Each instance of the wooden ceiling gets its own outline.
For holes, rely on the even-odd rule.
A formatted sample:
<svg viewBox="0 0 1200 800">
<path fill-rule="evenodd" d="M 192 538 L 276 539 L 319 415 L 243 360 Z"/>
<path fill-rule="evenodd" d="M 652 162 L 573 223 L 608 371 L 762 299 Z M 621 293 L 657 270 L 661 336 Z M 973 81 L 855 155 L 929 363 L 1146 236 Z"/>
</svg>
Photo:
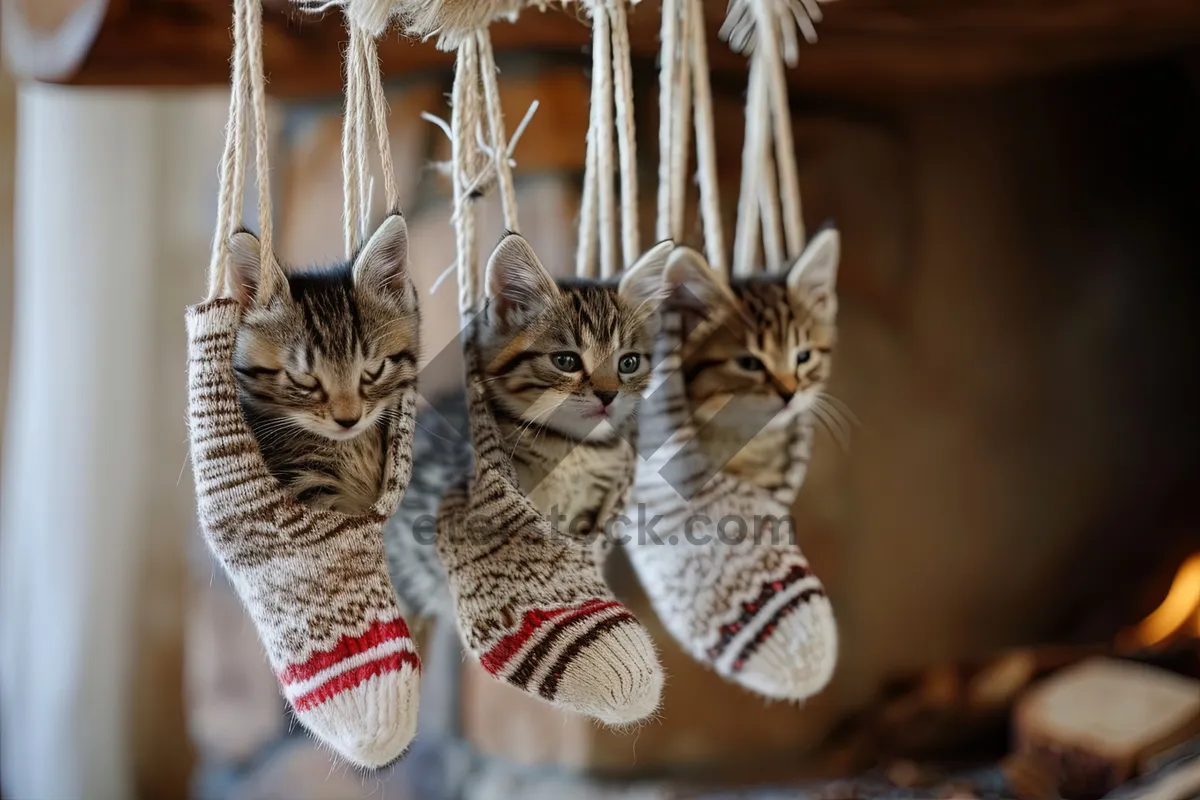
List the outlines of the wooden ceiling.
<svg viewBox="0 0 1200 800">
<path fill-rule="evenodd" d="M 1200 46 L 1200 0 L 839 0 L 827 4 L 818 44 L 804 48 L 799 66 L 788 73 L 794 87 L 810 90 L 870 92 L 969 85 Z M 9 67 L 23 78 L 72 84 L 116 86 L 187 86 L 224 84 L 228 77 L 230 0 L 0 0 L 3 4 L 3 42 Z M 314 96 L 340 91 L 340 45 L 344 38 L 340 14 L 332 12 L 319 19 L 292 11 L 284 0 L 266 0 L 264 54 L 272 94 L 291 97 Z M 590 34 L 574 8 L 565 11 L 526 11 L 516 24 L 498 22 L 491 30 L 498 53 L 525 52 L 581 57 Z M 396 78 L 412 72 L 449 67 L 452 58 L 429 43 L 411 42 L 392 32 L 379 46 L 386 78 Z M 658 0 L 644 0 L 631 15 L 631 39 L 637 56 L 650 63 L 657 51 Z M 746 61 L 715 39 L 726 0 L 706 0 L 714 73 L 743 72 Z"/>
</svg>

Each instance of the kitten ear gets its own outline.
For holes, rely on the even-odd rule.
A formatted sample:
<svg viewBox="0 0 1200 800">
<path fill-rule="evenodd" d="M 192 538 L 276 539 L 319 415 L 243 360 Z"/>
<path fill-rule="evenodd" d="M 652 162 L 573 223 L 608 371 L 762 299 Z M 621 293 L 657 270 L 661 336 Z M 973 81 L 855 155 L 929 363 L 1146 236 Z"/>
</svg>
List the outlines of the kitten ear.
<svg viewBox="0 0 1200 800">
<path fill-rule="evenodd" d="M 705 315 L 717 307 L 736 303 L 728 286 L 717 270 L 713 269 L 700 253 L 690 248 L 681 246 L 674 249 L 670 254 L 666 268 L 665 281 L 674 307 Z"/>
<path fill-rule="evenodd" d="M 664 272 L 669 256 L 674 247 L 673 241 L 666 240 L 655 245 L 638 259 L 625 273 L 620 279 L 618 293 L 621 299 L 640 311 L 644 310 L 652 314 L 670 293 L 670 288 L 666 285 Z"/>
<path fill-rule="evenodd" d="M 369 287 L 402 298 L 408 298 L 412 293 L 412 286 L 408 268 L 409 240 L 407 224 L 403 216 L 397 213 L 386 218 L 356 257 L 352 272 L 354 284 L 361 287 Z"/>
<path fill-rule="evenodd" d="M 532 311 L 537 308 L 549 297 L 555 296 L 558 291 L 556 284 L 526 240 L 518 234 L 510 233 L 501 240 L 491 255 L 487 267 L 487 294 L 499 319 L 504 322 L 510 322 L 515 314 Z"/>
<path fill-rule="evenodd" d="M 260 239 L 248 231 L 242 230 L 231 235 L 229 242 L 229 255 L 230 279 L 235 299 L 244 307 L 251 305 L 256 297 L 260 274 Z"/>
<path fill-rule="evenodd" d="M 840 234 L 835 228 L 825 228 L 818 232 L 788 272 L 787 283 L 790 294 L 805 303 L 813 314 L 830 320 L 836 313 L 837 308 L 836 291 L 836 280 L 840 257 Z"/>
</svg>

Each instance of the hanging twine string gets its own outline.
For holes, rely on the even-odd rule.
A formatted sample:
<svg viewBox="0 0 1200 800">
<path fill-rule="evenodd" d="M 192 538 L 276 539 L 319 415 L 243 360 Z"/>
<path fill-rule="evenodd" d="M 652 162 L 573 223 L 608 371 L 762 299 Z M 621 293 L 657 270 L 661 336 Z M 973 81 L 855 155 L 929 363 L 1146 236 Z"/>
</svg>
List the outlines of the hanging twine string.
<svg viewBox="0 0 1200 800">
<path fill-rule="evenodd" d="M 489 32 L 484 28 L 476 33 L 479 63 L 486 103 L 486 112 L 490 141 L 485 149 L 491 160 L 491 168 L 495 170 L 500 196 L 505 227 L 510 232 L 519 233 L 515 187 L 512 175 L 512 163 L 503 122 L 503 116 L 497 77 L 497 68 Z"/>
<path fill-rule="evenodd" d="M 247 60 L 250 83 L 250 95 L 255 122 L 256 179 L 258 186 L 258 208 L 260 251 L 260 274 L 256 302 L 265 303 L 286 280 L 281 268 L 274 255 L 273 238 L 273 221 L 269 174 L 269 137 L 265 95 L 265 79 L 262 54 L 262 8 L 260 0 L 241 0 L 244 5 Z"/>
<path fill-rule="evenodd" d="M 576 274 L 581 277 L 611 277 L 618 271 L 613 228 L 616 216 L 613 177 L 615 167 L 613 149 L 613 85 L 614 75 L 611 52 L 612 42 L 609 11 L 603 0 L 597 0 L 588 7 L 592 18 L 592 80 L 589 122 L 576 263 Z"/>
<path fill-rule="evenodd" d="M 693 90 L 694 125 L 696 134 L 697 173 L 700 198 L 700 209 L 707 260 L 712 268 L 724 270 L 726 265 L 723 225 L 720 204 L 710 78 L 702 0 L 688 0 L 690 20 L 688 56 L 691 62 Z"/>
<path fill-rule="evenodd" d="M 376 38 L 370 35 L 367 29 L 360 27 L 359 31 L 363 41 L 363 57 L 366 63 L 372 114 L 383 182 L 386 210 L 388 214 L 400 212 L 399 188 L 397 183 L 391 149 L 391 139 L 388 124 L 389 109 L 383 87 Z"/>
<path fill-rule="evenodd" d="M 580 277 L 596 277 L 598 271 L 596 259 L 599 236 L 599 147 L 597 139 L 599 128 L 599 104 L 595 101 L 601 92 L 599 85 L 604 79 L 604 72 L 608 69 L 597 62 L 597 29 L 593 26 L 593 61 L 591 95 L 592 99 L 589 111 L 589 122 L 586 143 L 585 168 L 581 196 L 576 256 L 576 275 Z"/>
<path fill-rule="evenodd" d="M 756 160 L 760 165 L 757 197 L 759 205 L 763 244 L 763 269 L 769 272 L 784 270 L 786 263 L 781 225 L 780 199 L 776 179 L 776 164 L 772 147 L 772 138 L 769 131 L 765 131 L 759 142 L 760 150 Z M 768 79 L 766 69 L 760 73 L 760 80 L 767 84 Z M 765 96 L 769 91 L 769 83 L 761 90 Z"/>
<path fill-rule="evenodd" d="M 458 236 L 458 219 L 463 218 L 470 227 L 474 225 L 473 200 L 485 195 L 494 181 L 500 186 L 502 210 L 507 229 L 519 233 L 513 173 L 515 148 L 539 106 L 537 99 L 531 103 L 525 115 L 505 146 L 505 132 L 490 35 L 483 31 L 470 38 L 472 54 L 463 59 L 465 43 L 460 49 L 452 95 L 452 123 L 427 112 L 421 114 L 422 118 L 436 125 L 451 141 L 452 157 L 449 162 L 432 164 L 434 168 L 450 178 L 455 191 L 454 209 L 451 220 Z M 480 277 L 473 272 L 464 275 L 460 267 L 462 252 L 461 248 L 455 262 L 447 267 L 434 282 L 429 291 L 435 292 L 450 275 L 458 271 L 460 292 L 459 307 L 465 323 L 482 303 L 479 294 Z M 471 96 L 478 104 L 480 84 L 488 101 L 485 112 L 489 136 L 501 146 L 495 146 L 484 140 L 478 108 L 464 109 L 462 119 L 454 111 Z M 490 68 L 481 70 L 480 50 Z M 477 76 L 472 81 L 463 70 L 474 70 Z M 460 143 L 459 134 L 469 137 Z M 469 132 L 473 125 L 475 133 L 472 138 Z M 458 154 L 465 159 L 460 166 Z"/>
<path fill-rule="evenodd" d="M 480 101 L 479 96 L 480 70 L 477 38 L 464 39 L 458 49 L 452 99 L 451 137 L 452 143 L 452 178 L 454 193 L 453 222 L 455 226 L 460 316 L 465 325 L 481 307 L 483 299 L 479 290 L 482 282 L 479 270 L 475 222 L 473 185 L 478 178 L 481 167 L 479 150 L 476 137 L 479 124 Z"/>
<path fill-rule="evenodd" d="M 607 0 L 606 7 L 611 18 L 612 48 L 612 63 L 615 91 L 616 130 L 620 165 L 622 252 L 624 269 L 631 267 L 641 255 L 640 248 L 636 138 L 631 50 L 628 30 L 627 11 L 624 0 Z"/>
<path fill-rule="evenodd" d="M 208 300 L 230 295 L 231 289 L 228 282 L 229 237 L 241 224 L 249 118 L 253 112 L 260 235 L 260 271 L 256 300 L 261 303 L 270 298 L 285 278 L 273 252 L 271 199 L 269 183 L 269 136 L 266 117 L 265 78 L 263 69 L 261 7 L 259 0 L 235 0 L 233 13 L 234 29 L 234 50 L 232 60 L 230 114 L 226 129 L 226 141 L 221 158 L 218 209 L 209 274 Z"/>
<path fill-rule="evenodd" d="M 673 165 L 673 138 L 682 124 L 675 116 L 680 88 L 681 50 L 681 26 L 684 0 L 662 0 L 661 43 L 661 56 L 659 92 L 659 160 L 656 231 L 656 239 L 661 241 L 672 237 L 671 225 L 673 217 L 673 184 L 671 172 Z"/>
<path fill-rule="evenodd" d="M 639 246 L 635 130 L 631 56 L 627 25 L 626 0 L 593 0 L 588 7 L 592 20 L 592 83 L 588 135 L 576 257 L 576 274 L 582 277 L 610 278 L 640 257 Z M 614 177 L 619 173 L 621 190 L 619 206 L 616 198 Z M 620 251 L 617 242 L 618 217 L 620 228 Z M 617 153 L 613 146 L 614 127 L 616 131 Z"/>
<path fill-rule="evenodd" d="M 359 246 L 361 233 L 361 220 L 363 213 L 361 206 L 361 180 L 366 168 L 358 162 L 363 153 L 359 147 L 358 128 L 362 113 L 361 106 L 360 71 L 353 32 L 346 51 L 345 97 L 341 149 L 343 188 L 343 222 L 346 258 L 353 258 Z"/>
<path fill-rule="evenodd" d="M 779 47 L 780 31 L 790 31 L 793 35 L 790 47 L 795 49 L 794 28 L 787 19 L 781 19 L 777 7 L 760 2 L 756 5 L 758 24 L 764 33 L 761 39 L 761 56 L 766 69 L 767 91 L 774 125 L 773 134 L 779 181 L 783 225 L 787 248 L 786 259 L 775 262 L 779 270 L 803 253 L 806 238 L 804 228 L 800 192 L 784 66 Z"/>
<path fill-rule="evenodd" d="M 598 107 L 598 114 L 593 117 L 589 135 L 597 138 L 597 167 L 600 276 L 605 279 L 613 277 L 618 271 L 615 235 L 616 207 L 614 190 L 615 162 L 613 145 L 614 101 L 611 22 L 608 8 L 603 1 L 595 3 L 593 17 L 593 68 L 600 74 L 599 95 L 594 94 L 591 100 L 593 107 Z"/>
<path fill-rule="evenodd" d="M 241 3 L 235 3 L 233 11 L 233 51 L 231 59 L 230 103 L 223 150 L 219 170 L 218 210 L 211 250 L 206 301 L 229 295 L 231 288 L 227 284 L 229 253 L 229 239 L 236 227 L 240 225 L 243 213 L 242 204 L 245 179 L 246 137 L 249 84 L 245 27 L 246 21 Z"/>
<path fill-rule="evenodd" d="M 761 239 L 765 266 L 770 272 L 785 269 L 804 249 L 806 240 L 784 65 L 797 63 L 799 48 L 797 28 L 809 42 L 816 40 L 815 23 L 822 19 L 818 0 L 734 0 L 720 34 L 733 48 L 750 56 L 750 76 L 747 94 L 745 138 L 742 161 L 743 176 L 736 229 L 733 273 L 746 276 L 759 268 L 758 249 Z"/>
<path fill-rule="evenodd" d="M 662 63 L 660 71 L 660 149 L 657 236 L 683 241 L 691 145 L 691 130 L 695 129 L 700 214 L 705 243 L 705 251 L 711 265 L 723 269 L 726 261 L 719 193 L 711 89 L 702 0 L 664 0 L 662 29 Z"/>
<path fill-rule="evenodd" d="M 767 145 L 766 139 L 768 132 L 765 103 L 766 88 L 761 60 L 751 58 L 746 107 L 746 118 L 742 162 L 742 171 L 734 249 L 733 275 L 746 276 L 753 272 L 757 264 L 761 214 L 761 199 L 757 189 L 763 178 L 763 160 Z"/>
<path fill-rule="evenodd" d="M 386 212 L 391 213 L 400 212 L 399 194 L 391 152 L 390 136 L 387 123 L 388 111 L 386 97 L 383 88 L 376 41 L 369 31 L 347 13 L 349 39 L 346 51 L 346 103 L 343 124 L 342 148 L 343 188 L 343 223 L 347 257 L 352 258 L 369 233 L 372 179 L 368 138 L 374 138 L 383 183 Z"/>
<path fill-rule="evenodd" d="M 673 126 L 671 141 L 671 197 L 670 238 L 678 242 L 683 241 L 685 233 L 684 226 L 690 157 L 691 108 L 692 104 L 691 63 L 688 55 L 689 39 L 692 17 L 689 0 L 679 0 L 680 16 L 679 24 L 677 88 L 674 93 Z"/>
</svg>

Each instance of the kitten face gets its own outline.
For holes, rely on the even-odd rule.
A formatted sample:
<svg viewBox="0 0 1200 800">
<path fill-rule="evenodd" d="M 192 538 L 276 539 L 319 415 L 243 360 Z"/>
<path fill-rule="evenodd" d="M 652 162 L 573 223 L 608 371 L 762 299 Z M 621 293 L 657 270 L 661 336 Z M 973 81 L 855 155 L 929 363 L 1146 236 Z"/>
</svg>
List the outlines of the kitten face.
<svg viewBox="0 0 1200 800">
<path fill-rule="evenodd" d="M 484 350 L 489 396 L 500 412 L 532 427 L 544 427 L 579 441 L 603 441 L 615 437 L 619 428 L 635 414 L 649 382 L 652 340 L 651 319 L 665 291 L 661 275 L 671 243 L 657 245 L 626 273 L 619 285 L 553 280 L 523 238 L 509 234 L 494 251 L 488 267 L 489 297 Z"/>
<path fill-rule="evenodd" d="M 251 301 L 258 271 L 257 239 L 245 232 L 235 235 L 234 266 L 242 281 L 240 298 L 246 306 L 235 349 L 234 366 L 243 403 L 250 412 L 279 420 L 281 430 L 291 425 L 333 440 L 349 440 L 373 427 L 415 379 L 419 344 L 419 315 L 415 293 L 407 269 L 407 230 L 402 216 L 389 217 L 351 264 L 320 270 L 292 272 L 282 288 L 263 305 Z"/>
<path fill-rule="evenodd" d="M 682 303 L 697 324 L 684 345 L 683 360 L 690 404 L 702 425 L 729 405 L 723 417 L 751 428 L 785 423 L 792 414 L 809 409 L 824 389 L 832 368 L 832 355 L 836 340 L 836 298 L 834 287 L 839 251 L 837 231 L 827 230 L 819 234 L 785 276 L 744 278 L 727 285 L 699 258 L 673 259 L 668 280 L 683 290 Z"/>
</svg>

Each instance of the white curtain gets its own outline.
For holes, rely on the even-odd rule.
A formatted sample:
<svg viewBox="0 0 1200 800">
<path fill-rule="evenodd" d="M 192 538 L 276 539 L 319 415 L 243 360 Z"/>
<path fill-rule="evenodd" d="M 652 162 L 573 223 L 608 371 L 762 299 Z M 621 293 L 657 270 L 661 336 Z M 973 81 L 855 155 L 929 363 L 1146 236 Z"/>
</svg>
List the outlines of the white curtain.
<svg viewBox="0 0 1200 800">
<path fill-rule="evenodd" d="M 0 485 L 0 767 L 4 795 L 18 800 L 123 800 L 134 795 L 132 733 L 139 651 L 147 634 L 178 635 L 184 597 L 182 550 L 193 521 L 190 477 L 180 475 L 185 461 L 183 308 L 200 297 L 213 213 L 217 162 L 226 102 L 222 96 L 22 87 L 18 107 L 13 358 Z"/>
</svg>

